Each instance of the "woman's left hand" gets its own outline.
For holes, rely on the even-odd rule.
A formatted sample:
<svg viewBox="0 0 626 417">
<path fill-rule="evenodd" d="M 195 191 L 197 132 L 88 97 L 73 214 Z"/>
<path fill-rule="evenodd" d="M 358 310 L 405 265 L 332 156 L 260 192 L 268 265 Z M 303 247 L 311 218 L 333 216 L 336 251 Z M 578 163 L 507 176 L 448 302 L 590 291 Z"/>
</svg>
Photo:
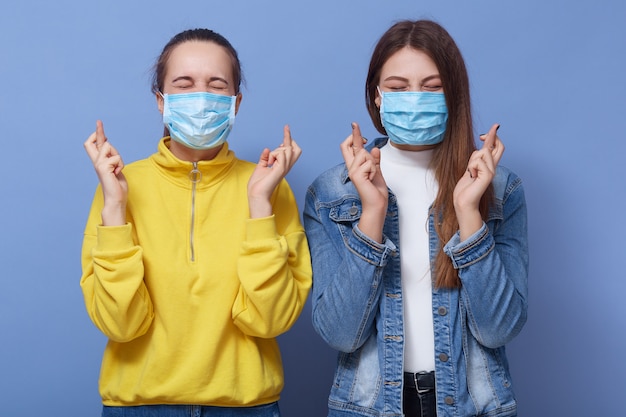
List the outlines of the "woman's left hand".
<svg viewBox="0 0 626 417">
<path fill-rule="evenodd" d="M 285 124 L 283 141 L 277 148 L 271 151 L 267 148 L 263 150 L 258 163 L 248 183 L 248 195 L 250 214 L 250 218 L 266 217 L 272 215 L 272 209 L 270 199 L 272 194 L 278 185 L 291 169 L 301 155 L 302 151 L 296 142 L 292 139 L 289 126 Z"/>
<path fill-rule="evenodd" d="M 468 237 L 479 229 L 482 225 L 482 219 L 479 210 L 480 199 L 494 178 L 497 166 L 506 148 L 497 136 L 498 124 L 494 124 L 487 134 L 479 136 L 483 143 L 482 148 L 473 152 L 469 160 L 466 172 L 457 183 L 453 194 L 455 211 L 457 215 L 462 240 Z"/>
</svg>

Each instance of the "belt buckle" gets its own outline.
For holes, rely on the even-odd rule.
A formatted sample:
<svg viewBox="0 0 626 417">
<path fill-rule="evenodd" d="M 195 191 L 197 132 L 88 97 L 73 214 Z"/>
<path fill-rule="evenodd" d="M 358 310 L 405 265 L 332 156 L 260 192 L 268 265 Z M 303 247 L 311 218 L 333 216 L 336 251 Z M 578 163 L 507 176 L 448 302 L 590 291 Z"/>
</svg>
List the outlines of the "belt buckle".
<svg viewBox="0 0 626 417">
<path fill-rule="evenodd" d="M 431 387 L 425 388 L 421 388 L 419 383 L 418 378 L 421 375 L 426 375 L 430 373 L 428 372 L 417 372 L 419 373 L 414 373 L 413 376 L 415 384 L 416 389 L 418 394 L 423 394 L 428 392 L 432 390 L 432 388 Z"/>
</svg>

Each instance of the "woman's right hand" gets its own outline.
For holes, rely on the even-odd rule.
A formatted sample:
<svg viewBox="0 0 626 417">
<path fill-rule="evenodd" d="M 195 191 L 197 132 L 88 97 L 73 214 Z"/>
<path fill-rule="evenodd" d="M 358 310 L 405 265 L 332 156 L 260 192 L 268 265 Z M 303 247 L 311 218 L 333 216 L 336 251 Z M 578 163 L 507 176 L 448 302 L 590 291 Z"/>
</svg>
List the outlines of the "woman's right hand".
<svg viewBox="0 0 626 417">
<path fill-rule="evenodd" d="M 105 136 L 102 122 L 99 119 L 96 124 L 96 131 L 91 134 L 84 144 L 85 149 L 94 166 L 101 185 L 104 198 L 104 204 L 102 212 L 102 224 L 106 226 L 122 225 L 126 223 L 126 206 L 128 190 L 127 182 L 122 172 L 124 165 L 121 157 L 117 151 L 110 143 Z"/>
<path fill-rule="evenodd" d="M 364 141 L 357 123 L 352 123 L 352 132 L 340 146 L 342 154 L 348 170 L 348 175 L 355 186 L 361 199 L 362 211 L 359 226 L 360 231 L 375 241 L 382 243 L 383 236 L 382 232 L 388 203 L 388 190 L 380 168 L 380 151 L 377 147 L 368 152 L 364 147 Z"/>
</svg>

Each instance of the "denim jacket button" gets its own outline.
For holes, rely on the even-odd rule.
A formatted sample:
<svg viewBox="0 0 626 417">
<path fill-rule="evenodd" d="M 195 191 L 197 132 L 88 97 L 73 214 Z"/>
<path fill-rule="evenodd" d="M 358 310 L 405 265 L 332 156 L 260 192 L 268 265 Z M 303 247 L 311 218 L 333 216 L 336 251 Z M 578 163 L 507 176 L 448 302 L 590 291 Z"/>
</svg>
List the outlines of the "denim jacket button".
<svg viewBox="0 0 626 417">
<path fill-rule="evenodd" d="M 443 362 L 447 362 L 449 358 L 447 354 L 445 353 L 440 353 L 438 356 L 441 361 Z"/>
<path fill-rule="evenodd" d="M 454 399 L 450 396 L 446 396 L 444 400 L 447 405 L 451 405 L 454 404 Z"/>
<path fill-rule="evenodd" d="M 442 306 L 441 305 L 438 309 L 438 314 L 441 316 L 445 316 L 447 314 L 447 310 L 446 307 Z"/>
<path fill-rule="evenodd" d="M 358 208 L 356 206 L 352 206 L 349 210 L 349 214 L 352 216 L 355 216 L 358 212 Z"/>
</svg>

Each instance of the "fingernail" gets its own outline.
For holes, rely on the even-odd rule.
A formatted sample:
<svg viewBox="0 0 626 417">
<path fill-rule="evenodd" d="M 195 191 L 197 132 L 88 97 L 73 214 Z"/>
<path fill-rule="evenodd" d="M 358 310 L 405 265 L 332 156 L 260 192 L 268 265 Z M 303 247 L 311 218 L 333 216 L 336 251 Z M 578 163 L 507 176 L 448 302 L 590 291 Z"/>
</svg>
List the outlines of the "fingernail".
<svg viewBox="0 0 626 417">
<path fill-rule="evenodd" d="M 353 121 L 351 124 L 351 127 L 354 131 L 355 127 L 355 123 Z"/>
<path fill-rule="evenodd" d="M 499 123 L 496 129 L 496 132 L 499 130 L 500 126 Z"/>
</svg>

